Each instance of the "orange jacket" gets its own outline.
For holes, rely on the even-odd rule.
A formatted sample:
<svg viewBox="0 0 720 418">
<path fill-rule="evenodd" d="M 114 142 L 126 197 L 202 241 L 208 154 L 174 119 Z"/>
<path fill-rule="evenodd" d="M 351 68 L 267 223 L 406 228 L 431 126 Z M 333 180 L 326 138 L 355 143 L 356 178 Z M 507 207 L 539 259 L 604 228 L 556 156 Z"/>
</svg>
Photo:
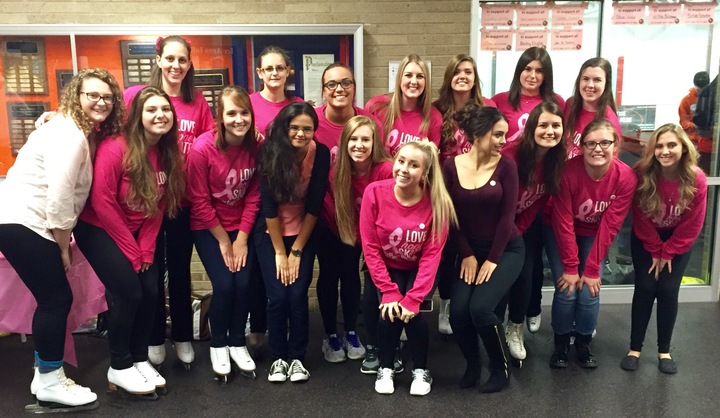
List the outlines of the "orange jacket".
<svg viewBox="0 0 720 418">
<path fill-rule="evenodd" d="M 681 101 L 678 110 L 681 126 L 687 133 L 691 141 L 697 144 L 700 138 L 693 120 L 695 105 L 698 99 L 698 90 L 694 87 L 689 90 L 689 94 L 684 97 Z"/>
</svg>

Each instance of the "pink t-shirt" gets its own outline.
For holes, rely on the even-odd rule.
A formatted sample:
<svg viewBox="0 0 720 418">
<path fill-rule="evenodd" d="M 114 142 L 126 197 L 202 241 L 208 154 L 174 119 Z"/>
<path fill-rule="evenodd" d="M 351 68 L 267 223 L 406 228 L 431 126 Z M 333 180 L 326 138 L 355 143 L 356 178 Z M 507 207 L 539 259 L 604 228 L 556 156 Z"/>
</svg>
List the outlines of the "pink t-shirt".
<svg viewBox="0 0 720 418">
<path fill-rule="evenodd" d="M 392 178 L 392 172 L 393 164 L 390 160 L 374 165 L 371 169 L 365 176 L 353 176 L 351 182 L 357 213 L 360 212 L 361 203 L 364 192 L 366 188 L 370 183 L 381 180 Z M 334 194 L 335 187 L 334 180 L 335 169 L 333 166 L 329 173 L 329 178 L 328 189 L 323 202 L 322 218 L 326 224 L 335 235 L 339 235 L 337 225 L 337 221 Z"/>
<path fill-rule="evenodd" d="M 183 102 L 181 96 L 171 96 L 170 99 L 175 109 L 178 126 L 178 144 L 183 155 L 187 155 L 194 140 L 203 133 L 210 131 L 214 128 L 214 122 L 211 110 L 201 91 L 195 90 L 194 101 L 187 103 Z M 147 87 L 142 85 L 128 87 L 124 93 L 124 100 L 128 110 L 133 99 L 142 88 Z"/>
<path fill-rule="evenodd" d="M 566 136 L 567 140 L 566 144 L 568 153 L 568 159 L 569 159 L 582 154 L 582 147 L 580 143 L 581 135 L 586 126 L 594 120 L 596 113 L 582 109 L 578 118 L 574 131 L 571 135 Z M 611 123 L 617 132 L 619 136 L 622 136 L 622 130 L 616 113 L 608 106 L 605 113 L 605 119 Z M 567 121 L 570 106 L 568 106 L 565 111 L 565 118 Z"/>
<path fill-rule="evenodd" d="M 671 259 L 676 255 L 685 253 L 691 249 L 703 226 L 707 202 L 707 180 L 703 171 L 699 167 L 696 171 L 695 187 L 697 190 L 691 203 L 683 212 L 676 205 L 680 197 L 678 181 L 657 180 L 657 191 L 662 201 L 662 215 L 651 218 L 640 209 L 637 202 L 633 202 L 633 228 L 636 235 L 643 243 L 643 247 L 655 258 Z M 658 233 L 663 230 L 673 230 L 670 238 L 663 242 Z"/>
<path fill-rule="evenodd" d="M 416 109 L 411 111 L 402 111 L 399 117 L 395 121 L 390 131 L 386 135 L 384 143 L 386 149 L 391 156 L 395 155 L 400 147 L 405 143 L 419 141 L 425 138 L 434 143 L 439 149 L 441 136 L 442 124 L 442 116 L 436 108 L 431 106 L 430 111 L 430 121 L 428 132 L 424 133 L 419 130 L 422 123 L 422 114 L 420 109 Z M 386 95 L 381 95 L 373 98 L 366 104 L 365 109 L 372 113 L 384 125 L 385 118 L 390 97 Z"/>
<path fill-rule="evenodd" d="M 328 104 L 324 104 L 321 106 L 315 108 L 319 123 L 318 128 L 314 135 L 314 139 L 328 147 L 330 151 L 330 159 L 331 167 L 334 166 L 338 151 L 338 147 L 342 131 L 344 125 L 338 125 L 328 120 L 324 114 Z M 361 108 L 353 106 L 356 115 L 367 116 L 371 118 L 377 123 L 381 137 L 383 134 L 383 128 L 381 122 L 373 115 Z"/>
<path fill-rule="evenodd" d="M 491 99 L 496 103 L 498 109 L 504 114 L 508 121 L 509 127 L 506 137 L 508 142 L 512 142 L 521 136 L 530 113 L 535 107 L 543 102 L 542 96 L 526 96 L 521 94 L 519 100 L 519 109 L 514 109 L 512 105 L 508 100 L 509 92 L 503 92 L 496 95 Z M 560 108 L 565 110 L 565 102 L 562 97 L 556 94 L 555 97 Z"/>
<path fill-rule="evenodd" d="M 413 312 L 418 312 L 420 303 L 432 289 L 444 246 L 447 239 L 448 229 L 441 231 L 439 238 L 433 239 L 431 234 L 433 213 L 429 192 L 415 205 L 408 207 L 401 205 L 394 196 L 395 180 L 389 179 L 375 182 L 367 186 L 363 197 L 359 219 L 363 253 L 371 276 L 374 283 L 382 295 L 381 303 L 399 302 L 404 307 Z M 416 277 L 412 288 L 403 295 L 390 277 L 388 268 L 403 270 L 417 270 Z"/>
<path fill-rule="evenodd" d="M 264 140 L 268 126 L 282 109 L 289 104 L 296 102 L 304 102 L 302 98 L 295 96 L 289 99 L 287 98 L 281 102 L 271 102 L 264 98 L 259 91 L 249 95 L 253 110 L 255 126 L 259 133 L 258 142 L 262 142 Z"/>
<path fill-rule="evenodd" d="M 256 173 L 256 154 L 243 146 L 229 146 L 224 152 L 215 146 L 216 131 L 210 131 L 200 136 L 193 145 L 188 156 L 187 170 L 188 174 L 187 195 L 191 204 L 190 221 L 191 230 L 202 230 L 212 228 L 219 224 L 227 231 L 239 230 L 250 234 L 259 210 L 260 198 L 258 177 Z"/>
<path fill-rule="evenodd" d="M 520 184 L 517 205 L 515 223 L 521 235 L 524 234 L 534 221 L 549 199 L 549 195 L 546 192 L 546 186 L 543 180 L 544 159 L 535 162 L 534 176 L 536 180 L 533 185 L 528 186 L 524 188 Z M 516 141 L 506 145 L 501 151 L 502 154 L 509 157 L 519 165 L 517 154 L 518 148 L 520 141 Z"/>
<path fill-rule="evenodd" d="M 162 221 L 165 204 L 164 194 L 167 177 L 160 164 L 157 148 L 153 146 L 148 149 L 148 157 L 154 170 L 157 190 L 158 210 L 155 216 L 147 217 L 142 208 L 136 203 L 128 201 L 130 181 L 123 164 L 123 160 L 127 145 L 124 137 L 118 136 L 101 141 L 97 149 L 94 164 L 94 176 L 89 200 L 80 216 L 81 220 L 104 229 L 117 245 L 137 272 L 143 263 L 153 263 L 156 239 Z"/>
<path fill-rule="evenodd" d="M 593 180 L 587 173 L 582 155 L 567 162 L 558 192 L 553 196 L 552 215 L 552 226 L 564 267 L 564 273 L 577 275 L 579 263 L 576 236 L 595 237 L 592 248 L 585 263 L 584 275 L 593 278 L 599 278 L 600 264 L 621 227 L 629 210 L 637 184 L 637 178 L 631 168 L 617 158 L 613 160 L 606 174 L 598 181 Z"/>
<path fill-rule="evenodd" d="M 282 236 L 293 236 L 299 234 L 305 214 L 305 197 L 307 192 L 311 177 L 313 165 L 315 163 L 316 147 L 316 142 L 310 141 L 306 155 L 302 162 L 300 170 L 300 178 L 296 187 L 298 199 L 292 203 L 283 203 L 278 206 L 278 215 L 282 228 Z"/>
</svg>

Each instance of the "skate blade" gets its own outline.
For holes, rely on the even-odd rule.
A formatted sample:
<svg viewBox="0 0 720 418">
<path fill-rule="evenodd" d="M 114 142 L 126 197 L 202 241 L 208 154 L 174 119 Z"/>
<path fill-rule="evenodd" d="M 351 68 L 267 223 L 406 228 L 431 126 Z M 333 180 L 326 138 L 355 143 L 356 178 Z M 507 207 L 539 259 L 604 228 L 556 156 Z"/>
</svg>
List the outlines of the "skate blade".
<svg viewBox="0 0 720 418">
<path fill-rule="evenodd" d="M 254 371 L 245 371 L 241 369 L 238 372 L 239 375 L 245 378 L 252 380 L 256 380 L 257 378 L 256 372 Z"/>
<path fill-rule="evenodd" d="M 157 388 L 153 391 L 140 393 L 141 392 L 128 392 L 123 388 L 112 383 L 109 383 L 109 392 L 114 392 L 125 398 L 130 398 L 136 400 L 154 401 L 158 399 Z"/>
<path fill-rule="evenodd" d="M 156 386 L 156 388 L 155 393 L 158 395 L 163 396 L 167 395 L 168 392 L 166 387 L 164 386 Z"/>
<path fill-rule="evenodd" d="M 219 385 L 224 385 L 228 384 L 229 380 L 229 375 L 221 375 L 217 374 L 214 376 L 214 380 L 218 382 Z"/>
<path fill-rule="evenodd" d="M 91 410 L 97 409 L 100 404 L 96 401 L 84 405 L 74 406 L 70 406 L 62 404 L 52 403 L 42 406 L 38 403 L 26 405 L 24 409 L 26 413 L 36 414 L 59 413 L 64 413 Z"/>
</svg>

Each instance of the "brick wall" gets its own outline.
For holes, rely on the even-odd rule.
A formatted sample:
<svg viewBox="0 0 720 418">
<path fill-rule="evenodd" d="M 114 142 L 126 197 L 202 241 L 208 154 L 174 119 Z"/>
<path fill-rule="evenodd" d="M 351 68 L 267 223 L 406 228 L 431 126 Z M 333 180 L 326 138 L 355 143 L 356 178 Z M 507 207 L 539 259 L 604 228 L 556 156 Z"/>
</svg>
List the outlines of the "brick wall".
<svg viewBox="0 0 720 418">
<path fill-rule="evenodd" d="M 387 91 L 388 60 L 400 60 L 409 53 L 416 53 L 433 64 L 432 91 L 435 97 L 441 83 L 445 65 L 452 55 L 469 52 L 470 14 L 471 0 L 434 0 L 430 1 L 356 0 L 297 1 L 285 0 L 221 0 L 203 1 L 181 0 L 85 0 L 79 1 L 3 0 L 0 4 L 0 24 L 263 24 L 335 24 L 364 23 L 365 99 Z M 192 265 L 194 289 L 211 289 L 198 257 L 194 256 Z M 312 308 L 316 305 L 314 283 L 310 292 Z"/>
</svg>

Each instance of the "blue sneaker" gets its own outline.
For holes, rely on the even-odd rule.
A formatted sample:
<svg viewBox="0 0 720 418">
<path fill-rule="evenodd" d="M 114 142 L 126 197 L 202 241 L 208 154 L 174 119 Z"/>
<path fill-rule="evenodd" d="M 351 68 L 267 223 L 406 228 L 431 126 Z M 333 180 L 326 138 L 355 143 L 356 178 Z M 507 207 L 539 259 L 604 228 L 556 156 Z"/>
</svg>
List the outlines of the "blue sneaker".
<svg viewBox="0 0 720 418">
<path fill-rule="evenodd" d="M 327 338 L 323 340 L 322 349 L 323 354 L 326 361 L 333 363 L 337 363 L 344 362 L 347 358 L 340 341 L 336 334 L 331 334 Z"/>
</svg>

